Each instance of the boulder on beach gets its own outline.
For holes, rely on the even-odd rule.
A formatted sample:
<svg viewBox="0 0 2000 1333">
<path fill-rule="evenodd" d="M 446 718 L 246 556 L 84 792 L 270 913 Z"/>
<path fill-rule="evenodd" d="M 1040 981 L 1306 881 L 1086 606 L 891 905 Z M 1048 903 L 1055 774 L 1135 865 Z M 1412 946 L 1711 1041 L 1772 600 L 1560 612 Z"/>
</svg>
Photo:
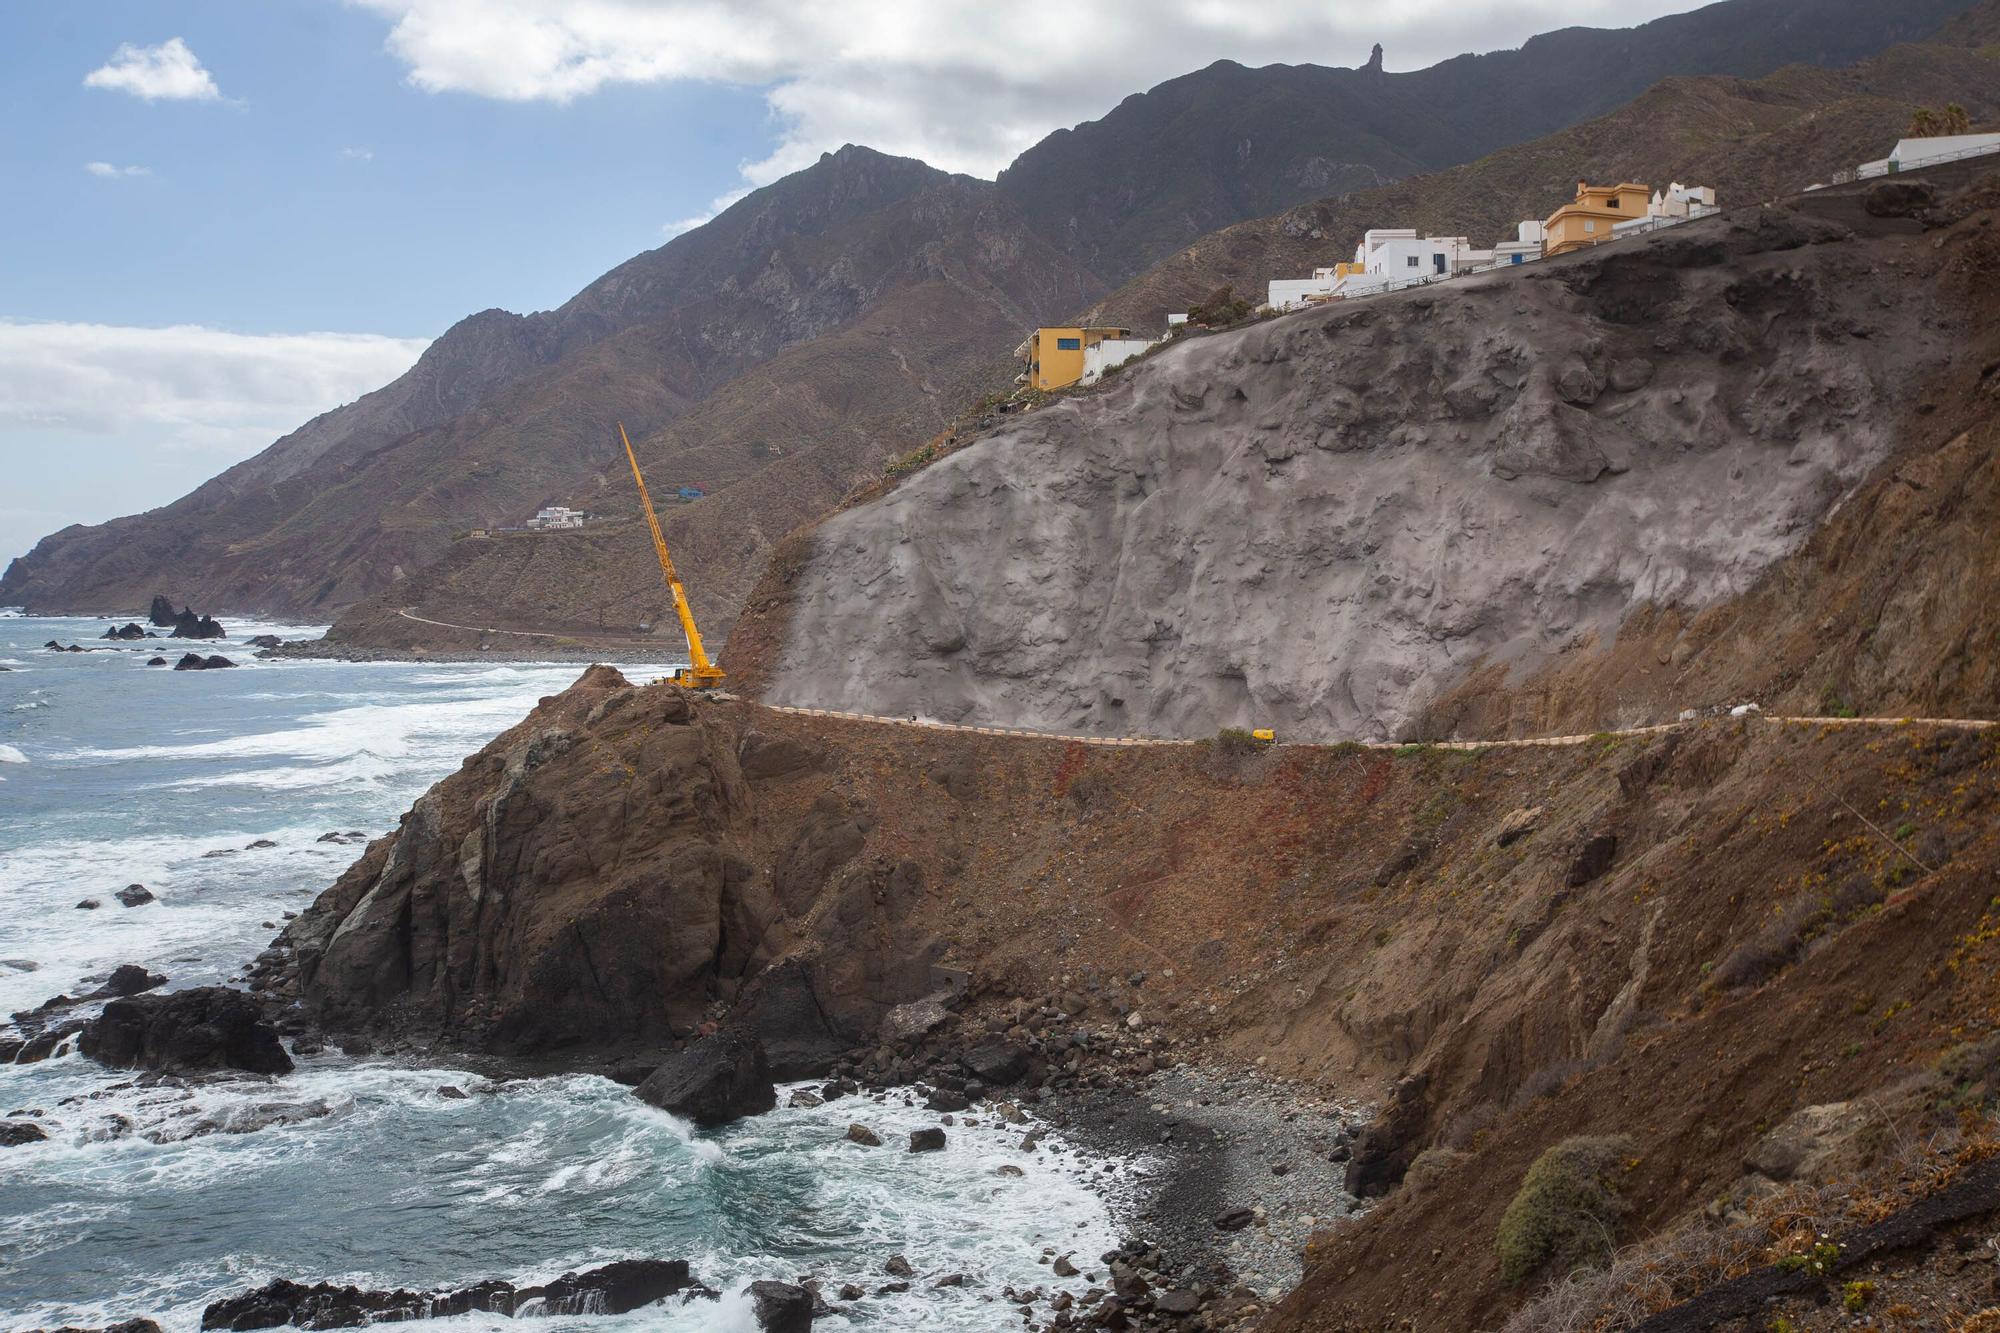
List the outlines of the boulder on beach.
<svg viewBox="0 0 2000 1333">
<path fill-rule="evenodd" d="M 965 1070 L 989 1086 L 1004 1086 L 1017 1082 L 1028 1073 L 1030 1061 L 1029 1052 L 1023 1047 L 1002 1039 L 995 1039 L 974 1047 L 962 1057 L 960 1063 Z"/>
<path fill-rule="evenodd" d="M 224 987 L 203 987 L 169 994 L 125 997 L 112 1000 L 100 1016 L 83 1027 L 79 1047 L 83 1054 L 109 1067 L 146 1069 L 178 1074 L 195 1074 L 226 1070 L 273 1074 L 290 1073 L 294 1067 L 272 1026 L 264 1021 L 259 1006 L 245 993 Z"/>
<path fill-rule="evenodd" d="M 800 1286 L 778 1281 L 763 1280 L 751 1283 L 749 1289 L 753 1311 L 759 1328 L 767 1333 L 810 1333 L 813 1319 L 813 1301 L 811 1292 Z"/>
<path fill-rule="evenodd" d="M 635 1090 L 635 1094 L 652 1105 L 707 1128 L 771 1110 L 776 1106 L 776 1092 L 763 1043 L 747 1031 L 731 1028 L 711 1035 L 669 1058 Z"/>
<path fill-rule="evenodd" d="M 181 660 L 174 665 L 173 670 L 177 671 L 218 669 L 236 667 L 236 663 L 222 655 L 212 655 L 205 657 L 199 654 L 190 652 L 184 655 Z"/>
<path fill-rule="evenodd" d="M 943 1150 L 946 1145 L 946 1133 L 942 1128 L 932 1127 L 918 1129 L 911 1132 L 908 1150 L 911 1154 Z"/>
</svg>

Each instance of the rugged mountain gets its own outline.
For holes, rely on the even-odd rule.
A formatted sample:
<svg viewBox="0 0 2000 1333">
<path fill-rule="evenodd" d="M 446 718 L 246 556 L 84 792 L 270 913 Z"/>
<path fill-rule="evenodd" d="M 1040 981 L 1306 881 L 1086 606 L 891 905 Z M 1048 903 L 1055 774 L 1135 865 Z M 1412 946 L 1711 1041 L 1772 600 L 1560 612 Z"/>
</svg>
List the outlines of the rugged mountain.
<svg viewBox="0 0 2000 1333">
<path fill-rule="evenodd" d="M 1972 331 L 1986 306 L 1951 280 L 1953 253 L 1906 218 L 1877 219 L 1861 206 L 1863 186 L 1805 197 L 1810 213 L 1754 208 L 1608 247 L 1432 289 L 1337 305 L 1174 344 L 1097 391 L 1042 407 L 819 526 L 774 573 L 752 612 L 783 621 L 736 644 L 770 702 L 1087 734 L 1208 735 L 1225 726 L 1274 726 L 1295 737 L 1393 736 L 1416 730 L 1427 706 L 1481 664 L 1520 674 L 1649 610 L 1691 616 L 1743 593 L 1791 554 L 1918 429 L 1932 377 L 1980 363 Z M 1668 717 L 1683 703 L 1656 694 L 1640 709 L 1601 696 L 1591 725 Z"/>
<path fill-rule="evenodd" d="M 431 620 L 583 633 L 657 619 L 660 594 L 645 580 L 646 547 L 612 530 L 559 550 L 527 552 L 512 544 L 454 548 L 453 534 L 512 521 L 558 500 L 629 515 L 610 425 L 626 420 L 658 481 L 703 483 L 711 496 L 674 518 L 675 536 L 701 554 L 698 590 L 712 616 L 730 616 L 780 532 L 826 507 L 949 420 L 978 390 L 1004 382 L 1003 359 L 1023 328 L 1084 309 L 1122 278 L 1209 228 L 1336 188 L 1413 171 L 1593 113 L 1675 69 L 1760 71 L 1787 60 L 1844 61 L 1938 26 L 1962 0 L 1919 0 L 1891 8 L 1844 0 L 1730 0 L 1626 33 L 1567 30 L 1493 56 L 1466 57 L 1418 74 L 1218 65 L 1125 102 L 1102 122 L 1050 137 L 989 185 L 851 147 L 746 199 L 710 223 L 618 267 L 557 310 L 522 317 L 490 310 L 454 327 L 398 382 L 319 419 L 164 509 L 52 535 L 0 577 L 0 599 L 43 609 L 139 605 L 161 586 L 208 605 L 320 617 L 365 602 L 344 629 L 359 642 L 412 606 Z M 584 606 L 569 595 L 580 586 L 606 590 Z"/>
<path fill-rule="evenodd" d="M 1135 276 L 1154 257 L 1242 218 L 1265 216 L 1304 201 L 1347 193 L 1470 161 L 1614 110 L 1664 78 L 1697 74 L 1757 77 L 1794 62 L 1834 68 L 1851 65 L 1895 43 L 1923 40 L 1966 7 L 1964 0 L 1884 5 L 1872 0 L 1758 0 L 1715 4 L 1627 29 L 1568 28 L 1534 37 L 1518 49 L 1460 56 L 1421 70 L 1395 74 L 1382 69 L 1382 49 L 1359 70 L 1305 64 L 1251 69 L 1223 61 L 1130 98 L 1099 120 L 1050 135 L 999 176 L 999 183 L 1032 217 L 1060 228 L 1069 248 L 1094 271 L 1116 282 Z"/>
<path fill-rule="evenodd" d="M 622 417 L 640 438 L 773 357 L 850 325 L 864 312 L 889 309 L 927 281 L 963 284 L 978 297 L 965 314 L 1009 326 L 1074 304 L 1097 286 L 1029 232 L 987 186 L 851 147 L 739 203 L 714 222 L 615 269 L 557 311 L 523 318 L 495 311 L 467 320 L 435 345 L 409 378 L 313 424 L 162 512 L 60 535 L 9 570 L 9 596 L 42 605 L 48 579 L 76 580 L 75 597 L 112 602 L 145 569 L 204 570 L 201 597 L 220 605 L 260 605 L 301 614 L 354 601 L 397 581 L 442 553 L 455 530 L 516 520 L 619 459 L 612 423 Z"/>
<path fill-rule="evenodd" d="M 1135 277 L 1090 312 L 1090 318 L 1144 327 L 1158 324 L 1169 310 L 1183 310 L 1225 284 L 1260 298 L 1271 277 L 1298 276 L 1347 256 L 1370 227 L 1409 226 L 1431 234 L 1468 235 L 1481 245 L 1513 237 L 1516 221 L 1544 217 L 1568 197 L 1577 179 L 1713 184 L 1725 204 L 1776 199 L 1880 155 L 1905 132 L 1915 109 L 1957 100 L 1980 121 L 2000 121 L 2000 50 L 1977 50 L 1978 21 L 2000 23 L 2000 5 L 1987 1 L 1936 42 L 1899 45 L 1849 69 L 1792 66 L 1756 80 L 1727 77 L 1671 77 L 1607 115 L 1451 168 L 1372 189 L 1342 193 L 1214 231 Z"/>
</svg>

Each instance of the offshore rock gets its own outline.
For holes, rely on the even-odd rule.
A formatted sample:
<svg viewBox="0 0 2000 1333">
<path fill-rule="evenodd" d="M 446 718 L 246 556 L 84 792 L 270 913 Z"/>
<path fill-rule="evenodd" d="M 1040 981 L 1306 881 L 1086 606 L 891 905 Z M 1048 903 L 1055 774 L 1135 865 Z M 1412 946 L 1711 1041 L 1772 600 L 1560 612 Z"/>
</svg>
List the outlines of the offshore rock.
<svg viewBox="0 0 2000 1333">
<path fill-rule="evenodd" d="M 168 637 L 202 639 L 227 637 L 223 626 L 206 614 L 198 615 L 185 607 L 174 619 L 172 631 Z"/>
<path fill-rule="evenodd" d="M 372 1290 L 322 1283 L 307 1285 L 282 1278 L 240 1295 L 211 1303 L 204 1311 L 201 1329 L 242 1331 L 289 1326 L 314 1331 L 471 1314 L 530 1315 L 625 1314 L 695 1286 L 685 1260 L 622 1260 L 580 1273 L 567 1274 L 543 1286 L 518 1286 L 504 1280 L 491 1280 L 463 1288 L 438 1291 Z"/>
<path fill-rule="evenodd" d="M 749 1288 L 754 1313 L 759 1328 L 767 1333 L 810 1333 L 813 1320 L 813 1294 L 802 1287 L 782 1282 L 765 1280 L 753 1282 Z"/>
<path fill-rule="evenodd" d="M 176 622 L 176 614 L 171 601 L 162 594 L 155 594 L 152 599 L 148 617 L 150 624 L 156 627 L 172 627 Z"/>
<path fill-rule="evenodd" d="M 255 1002 L 242 992 L 222 987 L 206 987 L 168 994 L 114 998 L 82 1031 L 79 1048 L 83 1054 L 112 1068 L 140 1068 L 182 1075 L 228 1070 L 267 1074 L 289 1074 L 295 1067 Z"/>
<path fill-rule="evenodd" d="M 205 657 L 199 654 L 190 652 L 185 654 L 172 668 L 176 671 L 205 670 L 231 668 L 237 666 L 232 660 L 220 655 L 212 655 Z"/>
<path fill-rule="evenodd" d="M 709 1036 L 671 1057 L 635 1090 L 635 1095 L 654 1106 L 704 1127 L 712 1127 L 771 1110 L 777 1102 L 768 1059 L 761 1043 L 753 1034 L 740 1030 L 726 1030 Z"/>
</svg>

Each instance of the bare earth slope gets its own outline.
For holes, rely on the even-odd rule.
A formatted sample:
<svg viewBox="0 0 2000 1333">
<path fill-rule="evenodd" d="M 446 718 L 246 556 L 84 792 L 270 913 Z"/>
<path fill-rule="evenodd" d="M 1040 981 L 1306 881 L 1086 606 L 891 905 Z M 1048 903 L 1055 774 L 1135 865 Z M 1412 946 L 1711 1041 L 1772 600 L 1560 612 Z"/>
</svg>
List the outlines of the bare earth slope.
<svg viewBox="0 0 2000 1333">
<path fill-rule="evenodd" d="M 1320 310 L 1180 343 L 1130 370 L 1110 390 L 1050 405 L 918 474 L 882 499 L 827 520 L 790 589 L 792 619 L 765 697 L 773 702 L 1099 734 L 1209 735 L 1222 726 L 1272 726 L 1297 737 L 1394 736 L 1474 661 L 1539 662 L 1581 635 L 1609 631 L 1640 604 L 1711 605 L 1741 592 L 1796 547 L 1890 453 L 1921 376 L 1963 350 L 1961 315 L 1933 298 L 1936 253 L 1920 235 L 1861 236 L 1797 213 L 1749 211 L 1600 250 L 1435 289 Z"/>
</svg>

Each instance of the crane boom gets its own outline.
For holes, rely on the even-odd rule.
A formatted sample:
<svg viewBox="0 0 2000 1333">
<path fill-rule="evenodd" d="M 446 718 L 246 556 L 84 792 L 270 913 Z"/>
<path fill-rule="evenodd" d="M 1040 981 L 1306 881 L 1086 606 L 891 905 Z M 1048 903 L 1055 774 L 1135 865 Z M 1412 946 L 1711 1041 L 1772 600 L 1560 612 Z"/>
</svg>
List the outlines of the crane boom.
<svg viewBox="0 0 2000 1333">
<path fill-rule="evenodd" d="M 621 421 L 618 431 L 635 479 L 655 550 L 689 648 L 690 666 L 673 674 L 673 682 L 689 688 L 709 688 L 720 685 L 726 673 L 711 663 L 706 653 L 682 584 L 673 564 L 635 454 Z"/>
</svg>

